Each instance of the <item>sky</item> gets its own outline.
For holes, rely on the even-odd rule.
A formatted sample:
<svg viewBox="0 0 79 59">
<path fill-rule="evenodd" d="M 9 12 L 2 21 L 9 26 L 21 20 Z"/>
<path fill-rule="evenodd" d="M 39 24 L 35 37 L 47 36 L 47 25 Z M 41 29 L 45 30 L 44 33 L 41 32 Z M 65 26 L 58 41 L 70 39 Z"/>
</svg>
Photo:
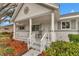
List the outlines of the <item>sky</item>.
<svg viewBox="0 0 79 59">
<path fill-rule="evenodd" d="M 0 25 L 1 26 L 5 26 L 13 24 L 14 23 L 11 23 L 7 21 L 6 22 L 2 22 Z M 1 18 L 4 19 L 5 17 L 5 20 L 10 20 L 12 18 L 8 16 L 6 16 Z"/>
<path fill-rule="evenodd" d="M 75 12 L 79 12 L 79 3 L 61 3 L 59 7 L 60 13 L 61 15 L 70 13 Z"/>
<path fill-rule="evenodd" d="M 75 12 L 79 12 L 79 3 L 61 3 L 59 7 L 60 13 L 61 15 L 71 13 Z M 4 23 L 0 24 L 1 26 L 5 26 L 11 24 L 8 22 L 2 22 Z M 8 19 L 12 19 L 9 17 L 5 18 Z"/>
</svg>

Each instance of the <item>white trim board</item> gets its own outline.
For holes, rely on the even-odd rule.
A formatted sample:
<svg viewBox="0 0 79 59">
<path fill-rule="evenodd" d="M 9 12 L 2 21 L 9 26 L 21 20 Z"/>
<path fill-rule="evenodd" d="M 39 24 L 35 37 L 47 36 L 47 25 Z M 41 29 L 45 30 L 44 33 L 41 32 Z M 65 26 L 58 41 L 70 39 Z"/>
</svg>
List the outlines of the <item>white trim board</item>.
<svg viewBox="0 0 79 59">
<path fill-rule="evenodd" d="M 60 20 L 66 19 L 77 18 L 78 17 L 79 19 L 79 15 L 74 15 L 76 16 L 73 16 L 61 17 Z"/>
<path fill-rule="evenodd" d="M 71 30 L 71 21 L 61 21 L 61 30 Z M 62 26 L 62 22 L 69 22 L 70 24 L 70 28 L 68 29 L 63 29 Z"/>
</svg>

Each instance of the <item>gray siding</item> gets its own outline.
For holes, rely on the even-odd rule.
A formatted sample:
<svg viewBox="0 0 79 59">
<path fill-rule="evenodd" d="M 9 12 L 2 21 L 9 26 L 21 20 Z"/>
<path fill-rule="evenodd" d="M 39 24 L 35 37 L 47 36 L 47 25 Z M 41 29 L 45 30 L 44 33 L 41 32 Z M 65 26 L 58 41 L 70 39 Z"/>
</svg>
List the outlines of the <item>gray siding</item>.
<svg viewBox="0 0 79 59">
<path fill-rule="evenodd" d="M 76 20 L 71 20 L 71 29 L 76 29 Z"/>
<path fill-rule="evenodd" d="M 61 21 L 57 23 L 58 25 L 58 31 L 57 29 L 56 34 L 57 40 L 60 40 L 69 41 L 68 34 L 78 34 L 78 31 L 76 29 L 76 19 L 71 20 L 71 19 L 67 20 L 61 20 L 64 21 L 70 21 L 71 25 L 71 29 L 66 30 L 68 29 L 66 29 L 62 30 L 61 27 Z"/>
<path fill-rule="evenodd" d="M 57 32 L 56 31 L 57 40 L 69 41 L 68 34 L 78 34 L 78 31 L 76 30 L 61 30 Z"/>
</svg>

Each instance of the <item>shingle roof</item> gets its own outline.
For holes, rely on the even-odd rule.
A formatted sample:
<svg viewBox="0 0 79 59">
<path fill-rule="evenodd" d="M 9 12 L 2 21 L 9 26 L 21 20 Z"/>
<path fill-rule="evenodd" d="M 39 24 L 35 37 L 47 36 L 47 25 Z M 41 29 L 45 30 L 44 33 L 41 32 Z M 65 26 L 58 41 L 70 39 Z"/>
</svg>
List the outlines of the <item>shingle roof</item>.
<svg viewBox="0 0 79 59">
<path fill-rule="evenodd" d="M 74 13 L 70 13 L 62 15 L 60 16 L 62 17 L 67 17 L 72 16 L 79 15 L 79 12 L 72 12 Z"/>
</svg>

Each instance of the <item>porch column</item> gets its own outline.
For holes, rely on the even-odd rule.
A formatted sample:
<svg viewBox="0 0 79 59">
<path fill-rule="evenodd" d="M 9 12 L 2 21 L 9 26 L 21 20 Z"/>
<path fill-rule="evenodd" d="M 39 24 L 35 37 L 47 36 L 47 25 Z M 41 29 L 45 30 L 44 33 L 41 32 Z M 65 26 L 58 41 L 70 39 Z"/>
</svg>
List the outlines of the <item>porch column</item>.
<svg viewBox="0 0 79 59">
<path fill-rule="evenodd" d="M 54 17 L 54 13 L 52 13 L 51 16 L 51 42 L 55 42 L 56 41 L 55 30 L 55 23 L 54 19 L 55 21 Z"/>
<path fill-rule="evenodd" d="M 31 40 L 32 28 L 32 19 L 30 17 L 29 22 L 29 35 L 30 43 L 31 45 Z"/>
<path fill-rule="evenodd" d="M 15 26 L 15 22 L 13 25 L 13 39 L 15 39 L 15 29 L 16 31 Z"/>
</svg>

